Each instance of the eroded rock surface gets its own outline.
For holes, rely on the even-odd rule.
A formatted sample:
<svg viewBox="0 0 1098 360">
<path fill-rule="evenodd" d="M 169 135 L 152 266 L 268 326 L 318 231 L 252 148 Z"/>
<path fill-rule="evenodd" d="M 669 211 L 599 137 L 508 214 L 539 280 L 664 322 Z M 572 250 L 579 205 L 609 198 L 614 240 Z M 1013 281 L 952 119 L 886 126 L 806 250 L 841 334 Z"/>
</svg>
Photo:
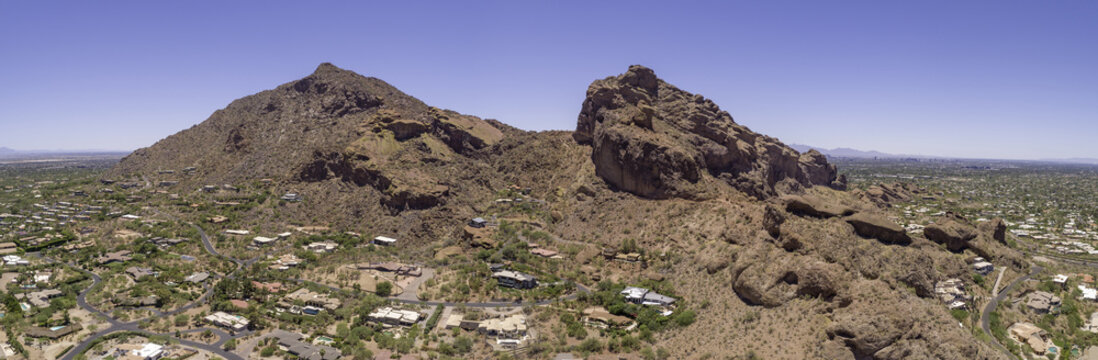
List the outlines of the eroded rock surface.
<svg viewBox="0 0 1098 360">
<path fill-rule="evenodd" d="M 706 188 L 703 183 L 710 178 L 724 182 L 749 195 L 761 199 L 815 185 L 831 186 L 837 179 L 837 169 L 820 153 L 813 151 L 801 154 L 773 138 L 758 134 L 734 122 L 731 116 L 708 99 L 679 89 L 657 78 L 651 69 L 641 66 L 631 66 L 625 74 L 594 81 L 588 89 L 573 138 L 581 144 L 590 144 L 593 148 L 592 158 L 599 176 L 619 189 L 650 198 L 696 198 L 704 195 Z"/>
</svg>

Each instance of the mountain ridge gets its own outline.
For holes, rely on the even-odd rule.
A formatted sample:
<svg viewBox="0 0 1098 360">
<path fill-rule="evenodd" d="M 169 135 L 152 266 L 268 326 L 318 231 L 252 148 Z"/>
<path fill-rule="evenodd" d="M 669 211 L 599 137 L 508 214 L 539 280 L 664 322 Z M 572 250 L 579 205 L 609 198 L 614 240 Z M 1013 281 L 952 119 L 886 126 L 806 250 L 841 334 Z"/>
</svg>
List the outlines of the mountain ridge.
<svg viewBox="0 0 1098 360">
<path fill-rule="evenodd" d="M 922 238 L 910 238 L 882 210 L 921 191 L 899 184 L 848 191 L 836 168 L 818 151 L 799 152 L 774 138 L 752 132 L 703 96 L 683 91 L 656 77 L 651 69 L 633 65 L 626 72 L 591 82 L 574 131 L 525 132 L 497 121 L 434 108 L 379 80 L 322 63 L 313 74 L 234 101 L 201 123 L 132 153 L 105 175 L 127 181 L 149 181 L 174 193 L 193 193 L 205 185 L 249 183 L 276 196 L 284 192 L 298 192 L 304 200 L 284 203 L 270 198 L 245 211 L 235 225 L 265 233 L 279 233 L 289 226 L 317 225 L 402 239 L 400 252 L 416 261 L 430 261 L 432 251 L 445 244 L 473 254 L 481 250 L 464 240 L 463 227 L 469 218 L 491 215 L 495 201 L 517 187 L 531 194 L 530 223 L 580 247 L 569 275 L 636 283 L 648 279 L 664 279 L 680 288 L 684 303 L 702 304 L 716 315 L 702 314 L 690 328 L 660 335 L 653 341 L 671 350 L 674 358 L 698 358 L 706 348 L 727 355 L 766 350 L 784 358 L 858 359 L 945 358 L 999 359 L 1002 355 L 961 328 L 932 294 L 936 281 L 970 275 L 963 257 Z M 628 245 L 640 248 L 653 259 L 640 267 L 606 261 L 597 254 Z M 1012 254 L 987 235 L 966 244 L 997 263 L 1012 264 Z M 779 328 L 785 338 L 778 344 L 768 341 L 774 334 L 751 330 L 757 320 Z M 754 313 L 756 320 L 730 321 Z M 910 313 L 927 314 L 915 320 Z"/>
</svg>

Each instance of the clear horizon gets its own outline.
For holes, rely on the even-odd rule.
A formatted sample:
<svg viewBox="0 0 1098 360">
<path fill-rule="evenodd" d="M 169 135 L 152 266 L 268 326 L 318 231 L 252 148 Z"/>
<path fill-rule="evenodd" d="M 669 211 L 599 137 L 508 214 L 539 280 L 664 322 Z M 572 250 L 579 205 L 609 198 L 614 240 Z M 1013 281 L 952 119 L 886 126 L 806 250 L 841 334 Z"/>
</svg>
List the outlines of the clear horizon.
<svg viewBox="0 0 1098 360">
<path fill-rule="evenodd" d="M 1002 159 L 1097 158 L 1098 110 L 1098 43 L 1091 39 L 1098 31 L 1098 3 L 952 2 L 887 3 L 864 1 L 833 3 L 766 2 L 758 3 L 568 2 L 545 3 L 482 2 L 471 4 L 440 2 L 362 4 L 358 3 L 220 2 L 156 3 L 2 2 L 0 10 L 0 102 L 0 146 L 19 150 L 72 149 L 135 150 L 199 123 L 234 100 L 308 75 L 321 62 L 382 79 L 429 104 L 499 121 L 527 130 L 572 130 L 589 82 L 624 72 L 631 63 L 651 67 L 665 81 L 713 100 L 743 125 L 791 144 L 944 157 Z"/>
</svg>

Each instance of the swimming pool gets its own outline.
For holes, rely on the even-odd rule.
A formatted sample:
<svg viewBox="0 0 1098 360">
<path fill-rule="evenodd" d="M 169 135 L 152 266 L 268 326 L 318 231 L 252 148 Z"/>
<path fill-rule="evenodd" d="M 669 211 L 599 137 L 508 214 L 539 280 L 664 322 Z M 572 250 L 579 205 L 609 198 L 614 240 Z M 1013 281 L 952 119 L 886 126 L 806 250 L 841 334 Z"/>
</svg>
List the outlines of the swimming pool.
<svg viewBox="0 0 1098 360">
<path fill-rule="evenodd" d="M 56 326 L 48 328 L 50 329 L 48 330 L 52 331 L 57 331 L 61 329 L 65 328 L 65 326 Z"/>
</svg>

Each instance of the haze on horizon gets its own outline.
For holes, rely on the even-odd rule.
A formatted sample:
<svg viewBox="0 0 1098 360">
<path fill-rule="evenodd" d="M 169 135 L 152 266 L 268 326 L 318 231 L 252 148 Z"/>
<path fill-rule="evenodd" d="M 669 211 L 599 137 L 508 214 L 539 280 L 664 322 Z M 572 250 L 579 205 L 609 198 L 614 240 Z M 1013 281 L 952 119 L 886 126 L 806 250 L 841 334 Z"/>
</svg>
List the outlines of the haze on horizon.
<svg viewBox="0 0 1098 360">
<path fill-rule="evenodd" d="M 233 100 L 306 76 L 322 61 L 386 81 L 429 104 L 500 121 L 528 130 L 572 130 L 589 82 L 623 72 L 631 64 L 644 64 L 675 86 L 709 97 L 742 124 L 788 143 L 950 157 L 1029 159 L 1098 157 L 1098 118 L 1098 43 L 1092 40 L 1098 32 L 1098 2 L 876 2 L 872 1 L 731 3 L 597 2 L 362 3 L 356 2 L 295 3 L 245 2 L 116 2 L 108 3 L 70 2 L 0 2 L 0 135 L 0 146 L 18 149 L 73 149 L 134 150 L 198 123 Z"/>
</svg>

